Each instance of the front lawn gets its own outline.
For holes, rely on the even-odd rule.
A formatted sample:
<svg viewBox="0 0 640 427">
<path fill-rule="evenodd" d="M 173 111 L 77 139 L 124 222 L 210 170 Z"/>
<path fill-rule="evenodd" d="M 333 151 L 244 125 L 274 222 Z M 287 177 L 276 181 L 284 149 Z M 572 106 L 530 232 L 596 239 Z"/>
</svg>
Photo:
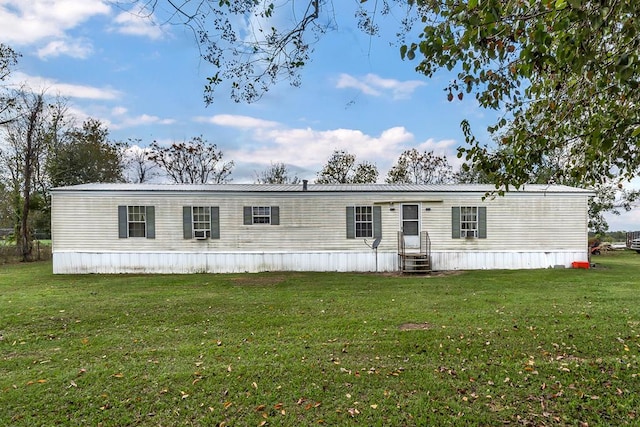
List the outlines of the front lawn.
<svg viewBox="0 0 640 427">
<path fill-rule="evenodd" d="M 638 425 L 640 414 L 640 331 L 640 255 L 625 251 L 594 258 L 599 268 L 587 270 L 484 271 L 440 274 L 427 277 L 363 274 L 315 273 L 278 273 L 218 275 L 118 275 L 52 276 L 50 262 L 0 266 L 0 425 L 99 425 L 103 426 L 246 425 L 529 425 Z"/>
</svg>

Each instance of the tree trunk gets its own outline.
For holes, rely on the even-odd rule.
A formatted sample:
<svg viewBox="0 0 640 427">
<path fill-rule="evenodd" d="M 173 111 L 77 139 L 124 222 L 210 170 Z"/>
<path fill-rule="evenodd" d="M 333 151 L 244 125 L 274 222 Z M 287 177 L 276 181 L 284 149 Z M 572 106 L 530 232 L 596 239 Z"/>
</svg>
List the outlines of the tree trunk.
<svg viewBox="0 0 640 427">
<path fill-rule="evenodd" d="M 23 205 L 20 232 L 20 248 L 23 262 L 28 262 L 33 260 L 32 251 L 32 240 L 31 232 L 28 221 L 30 209 L 30 197 L 31 193 L 34 156 L 38 154 L 37 146 L 39 141 L 36 141 L 37 133 L 38 120 L 43 108 L 43 99 L 42 95 L 38 95 L 30 109 L 27 126 L 26 138 L 25 142 L 23 178 Z"/>
</svg>

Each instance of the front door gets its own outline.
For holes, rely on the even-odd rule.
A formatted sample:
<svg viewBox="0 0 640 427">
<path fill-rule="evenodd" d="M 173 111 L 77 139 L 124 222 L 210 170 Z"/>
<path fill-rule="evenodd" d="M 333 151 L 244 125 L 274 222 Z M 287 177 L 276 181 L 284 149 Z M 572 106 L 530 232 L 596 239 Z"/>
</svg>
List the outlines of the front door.
<svg viewBox="0 0 640 427">
<path fill-rule="evenodd" d="M 420 249 L 420 206 L 419 204 L 402 204 L 402 210 L 401 227 L 405 242 L 405 247 L 408 249 Z"/>
</svg>

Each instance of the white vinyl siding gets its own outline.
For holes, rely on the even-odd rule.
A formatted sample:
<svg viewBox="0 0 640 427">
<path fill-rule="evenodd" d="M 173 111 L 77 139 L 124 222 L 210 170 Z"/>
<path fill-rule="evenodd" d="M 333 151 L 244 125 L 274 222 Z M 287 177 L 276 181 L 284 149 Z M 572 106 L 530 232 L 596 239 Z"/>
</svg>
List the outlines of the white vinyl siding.
<svg viewBox="0 0 640 427">
<path fill-rule="evenodd" d="M 270 251 L 354 251 L 369 250 L 360 239 L 355 238 L 355 219 L 353 237 L 348 237 L 348 225 L 345 221 L 345 211 L 356 206 L 374 206 L 374 235 L 377 228 L 375 224 L 376 211 L 380 212 L 380 251 L 397 252 L 397 235 L 401 225 L 399 204 L 414 201 L 421 204 L 421 231 L 429 232 L 433 251 L 548 251 L 586 248 L 587 197 L 581 194 L 551 193 L 509 193 L 503 197 L 482 200 L 483 193 L 460 193 L 456 192 L 427 194 L 409 193 L 341 192 L 329 193 L 307 192 L 266 194 L 262 193 L 230 192 L 224 193 L 190 192 L 54 191 L 52 213 L 53 251 L 82 251 L 96 253 L 104 251 L 167 251 L 172 252 L 233 251 L 237 252 Z M 128 205 L 155 207 L 155 239 L 118 239 L 118 224 L 117 207 Z M 184 206 L 217 206 L 221 237 L 199 241 L 184 238 L 182 215 Z M 477 206 L 487 208 L 486 227 L 487 239 L 452 239 L 452 207 Z M 243 209 L 247 206 L 279 206 L 279 226 L 243 225 Z M 83 218 L 82 232 L 78 231 L 77 218 Z"/>
</svg>

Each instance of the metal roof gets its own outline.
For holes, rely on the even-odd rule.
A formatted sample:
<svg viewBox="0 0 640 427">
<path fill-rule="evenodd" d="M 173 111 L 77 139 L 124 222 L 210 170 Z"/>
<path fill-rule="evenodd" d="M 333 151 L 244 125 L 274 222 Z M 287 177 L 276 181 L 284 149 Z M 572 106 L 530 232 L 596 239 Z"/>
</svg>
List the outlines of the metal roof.
<svg viewBox="0 0 640 427">
<path fill-rule="evenodd" d="M 268 192 L 275 193 L 303 192 L 303 184 L 292 185 L 288 184 L 142 184 L 120 183 L 92 183 L 72 186 L 52 188 L 52 192 L 82 191 L 101 192 L 211 192 L 262 193 Z M 481 193 L 496 191 L 496 186 L 489 184 L 442 184 L 438 185 L 426 184 L 308 184 L 306 192 L 334 192 L 338 193 L 353 192 L 374 192 L 409 193 L 413 192 L 428 193 L 458 193 L 462 192 Z M 592 190 L 560 185 L 526 184 L 517 189 L 513 188 L 508 192 L 543 193 L 570 193 L 595 194 Z"/>
</svg>

